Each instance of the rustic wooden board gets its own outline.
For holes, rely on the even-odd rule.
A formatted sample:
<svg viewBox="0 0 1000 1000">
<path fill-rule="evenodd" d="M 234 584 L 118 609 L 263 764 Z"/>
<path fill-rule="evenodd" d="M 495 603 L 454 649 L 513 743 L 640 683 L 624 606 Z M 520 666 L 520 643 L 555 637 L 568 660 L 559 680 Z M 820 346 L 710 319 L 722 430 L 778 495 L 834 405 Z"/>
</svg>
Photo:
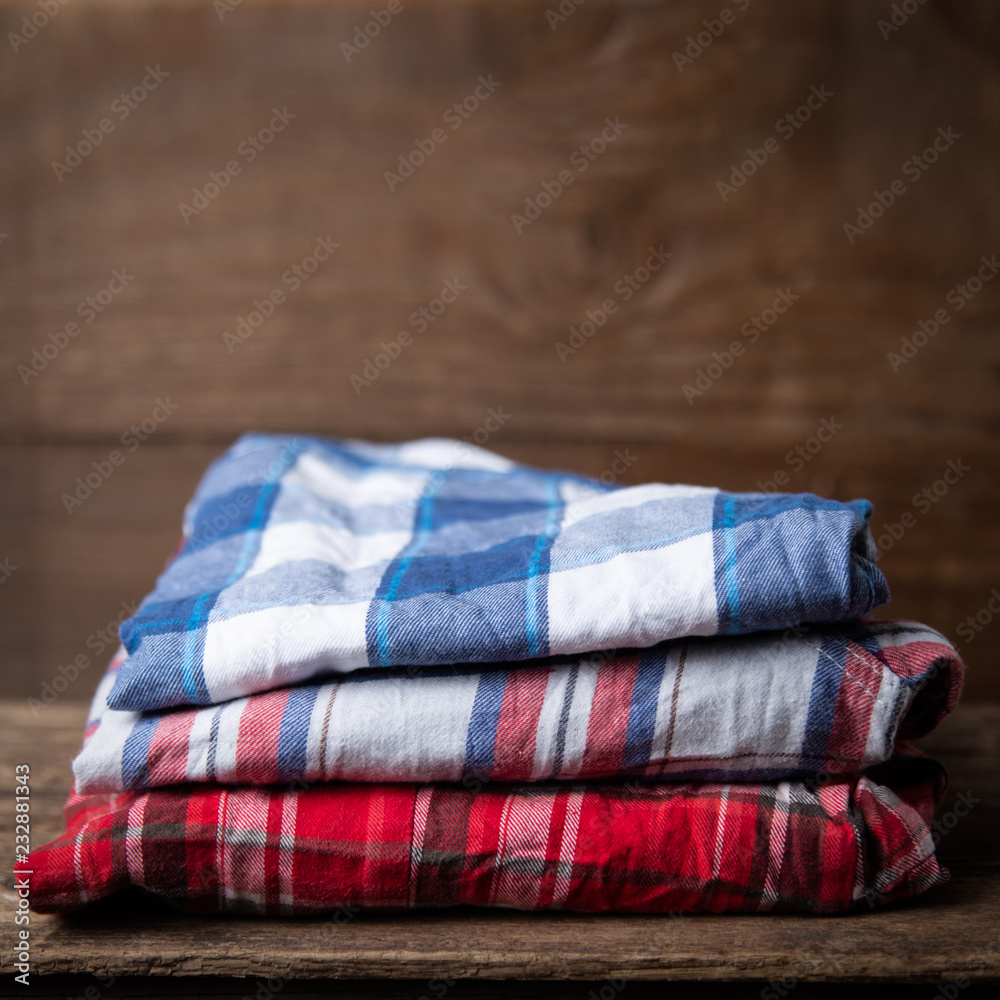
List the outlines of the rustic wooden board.
<svg viewBox="0 0 1000 1000">
<path fill-rule="evenodd" d="M 831 414 L 878 437 L 888 455 L 900 440 L 987 440 L 995 429 L 1000 281 L 989 284 L 895 376 L 886 359 L 997 246 L 1000 72 L 990 49 L 997 17 L 990 3 L 928 3 L 887 41 L 876 26 L 887 4 L 756 0 L 681 73 L 672 56 L 720 12 L 722 0 L 590 0 L 554 29 L 545 16 L 554 0 L 426 0 L 410 4 L 348 63 L 342 47 L 370 16 L 371 2 L 244 2 L 222 16 L 204 0 L 128 5 L 74 1 L 0 69 L 6 238 L 0 248 L 5 336 L 0 348 L 0 432 L 6 440 L 116 439 L 167 393 L 180 404 L 160 434 L 215 442 L 249 427 L 325 431 L 374 437 L 468 432 L 480 425 L 487 406 L 505 405 L 528 440 L 772 441 L 793 444 Z M 681 388 L 786 286 L 802 298 L 702 397 L 690 406 Z M 577 353 L 562 363 L 554 347 L 661 243 L 673 256 Z M 115 267 L 136 278 L 26 386 L 16 370 L 107 283 Z M 275 287 L 289 290 L 288 302 L 231 354 L 222 337 Z M 413 345 L 358 396 L 348 379 L 402 329 L 413 333 Z M 909 189 L 851 246 L 842 226 L 896 178 Z M 438 127 L 448 138 L 410 178 L 390 193 L 384 174 Z M 781 148 L 725 202 L 716 183 L 771 137 Z M 573 183 L 519 235 L 511 217 L 564 169 Z M 296 291 L 280 279 L 328 233 L 342 246 Z M 423 332 L 407 318 L 457 276 L 469 289 Z M 72 172 L 58 179 L 52 165 L 105 117 L 115 128 Z M 179 208 L 234 158 L 242 168 L 198 216 L 185 221 Z M 961 135 L 929 171 L 910 182 L 901 165 L 932 143 L 940 127 Z M 297 117 L 248 163 L 238 146 L 285 107 Z M 599 137 L 607 117 L 629 126 L 582 171 L 569 161 L 573 151 Z M 775 123 L 804 103 L 815 86 L 833 93 L 800 130 L 782 138 Z M 123 121 L 111 103 L 145 79 L 148 65 L 169 73 Z M 500 84 L 455 131 L 444 115 L 475 88 L 480 75 Z M 35 4 L 25 0 L 0 6 L 4 36 Z"/>
<path fill-rule="evenodd" d="M 842 917 L 750 916 L 701 916 L 685 918 L 494 912 L 474 909 L 360 917 L 342 925 L 322 920 L 184 918 L 160 906 L 118 899 L 71 919 L 34 916 L 31 927 L 34 971 L 53 974 L 176 975 L 424 980 L 459 979 L 757 981 L 857 981 L 942 982 L 964 977 L 977 982 L 1000 982 L 1000 900 L 996 832 L 1000 808 L 1000 704 L 962 707 L 922 745 L 949 765 L 952 789 L 940 815 L 945 816 L 960 792 L 978 799 L 970 813 L 944 833 L 938 850 L 954 876 L 948 884 L 909 905 Z M 29 762 L 33 777 L 33 828 L 40 842 L 59 831 L 58 806 L 68 783 L 66 760 L 78 742 L 82 716 L 79 707 L 61 703 L 36 722 L 20 703 L 0 703 L 0 766 L 10 775 L 13 763 Z M 0 810 L 0 838 L 9 872 L 10 810 Z M 9 875 L 2 893 L 5 909 L 12 903 Z M 9 938 L 11 924 L 3 923 L 2 934 Z"/>
<path fill-rule="evenodd" d="M 225 11 L 203 0 L 119 4 L 74 0 L 0 66 L 0 324 L 0 556 L 19 568 L 0 584 L 0 629 L 8 647 L 3 693 L 32 697 L 67 658 L 96 652 L 95 633 L 146 592 L 172 546 L 181 507 L 207 460 L 243 429 L 302 431 L 395 440 L 431 433 L 471 436 L 495 408 L 509 415 L 489 445 L 515 456 L 600 474 L 623 448 L 641 456 L 623 480 L 679 479 L 745 489 L 789 472 L 789 488 L 874 499 L 880 525 L 913 512 L 913 497 L 959 459 L 972 469 L 885 557 L 898 613 L 923 618 L 957 640 L 959 623 L 980 612 L 988 623 L 969 645 L 970 697 L 1000 697 L 1000 636 L 987 605 L 1000 578 L 1000 528 L 996 527 L 1000 282 L 990 282 L 958 312 L 945 296 L 999 247 L 997 9 L 988 2 L 929 2 L 886 40 L 876 25 L 887 4 L 755 0 L 681 73 L 672 57 L 722 9 L 716 0 L 587 0 L 563 23 L 546 20 L 553 0 L 422 0 L 405 8 L 349 63 L 341 47 L 369 17 L 372 3 L 246 0 Z M 962 137 L 852 246 L 841 228 L 942 127 Z M 58 498 L 153 411 L 159 398 L 177 408 L 83 508 L 67 515 Z M 715 184 L 819 85 L 834 95 L 726 202 Z M 801 298 L 690 405 L 681 391 L 781 289 Z M 17 371 L 105 285 L 114 267 L 137 277 L 25 386 Z M 232 354 L 221 335 L 276 285 L 288 289 L 288 301 Z M 885 354 L 946 305 L 953 318 L 895 375 Z M 412 176 L 390 193 L 383 173 L 440 125 L 449 137 Z M 404 328 L 414 342 L 358 396 L 348 379 Z M 215 200 L 186 223 L 177 208 L 235 156 L 244 165 Z M 510 217 L 564 168 L 574 183 L 518 235 Z M 554 348 L 610 295 L 619 310 L 563 364 Z M 327 232 L 342 244 L 294 294 L 280 279 Z M 107 115 L 114 128 L 72 172 L 57 179 L 51 164 Z M 248 164 L 237 146 L 285 104 L 296 117 Z M 625 303 L 614 285 L 659 245 L 674 255 Z M 408 317 L 456 276 L 470 287 L 421 332 Z M 844 427 L 799 473 L 785 458 L 827 418 Z M 630 126 L 582 172 L 568 158 L 616 117 Z M 501 85 L 454 131 L 442 116 L 491 73 Z M 147 64 L 169 73 L 124 120 L 110 103 L 147 76 Z M 37 8 L 32 0 L 0 2 L 3 37 Z M 94 674 L 73 685 L 70 697 L 87 698 Z"/>
</svg>

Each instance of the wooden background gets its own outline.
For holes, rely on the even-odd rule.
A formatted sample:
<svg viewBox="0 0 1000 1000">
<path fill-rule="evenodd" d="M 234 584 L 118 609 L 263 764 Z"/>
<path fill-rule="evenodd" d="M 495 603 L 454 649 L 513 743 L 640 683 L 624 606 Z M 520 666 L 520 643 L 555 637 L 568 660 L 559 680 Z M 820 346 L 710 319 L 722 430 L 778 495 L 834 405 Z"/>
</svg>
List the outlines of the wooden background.
<svg viewBox="0 0 1000 1000">
<path fill-rule="evenodd" d="M 4 640 L 1 694 L 32 698 L 79 654 L 91 662 L 62 697 L 88 698 L 107 657 L 102 629 L 149 589 L 178 535 L 182 507 L 207 462 L 243 430 L 298 431 L 386 440 L 474 434 L 494 407 L 508 416 L 486 445 L 516 459 L 601 474 L 622 450 L 635 457 L 621 481 L 690 481 L 745 491 L 785 471 L 789 490 L 874 500 L 876 533 L 909 512 L 914 520 L 883 558 L 895 599 L 884 613 L 921 618 L 951 636 L 968 660 L 968 698 L 1000 698 L 1000 627 L 987 607 L 1000 580 L 997 444 L 1000 280 L 987 285 L 958 313 L 945 297 L 1000 248 L 1000 17 L 994 4 L 928 1 L 886 40 L 877 25 L 892 5 L 872 0 L 752 1 L 681 73 L 673 57 L 724 2 L 587 0 L 553 28 L 545 16 L 559 0 L 409 0 L 370 43 L 347 61 L 342 46 L 383 2 L 257 2 L 73 0 L 15 52 L 9 38 L 36 4 L 2 2 L 0 209 L 0 632 Z M 328 234 L 341 247 L 247 340 L 230 353 L 222 337 Z M 681 389 L 786 287 L 800 299 L 702 395 L 689 403 Z M 554 348 L 645 259 L 652 244 L 673 257 L 565 363 Z M 153 410 L 159 397 L 177 408 L 72 514 L 60 499 Z M 17 371 L 106 284 L 116 268 L 135 279 L 26 386 Z M 852 246 L 842 227 L 896 178 L 907 190 Z M 896 374 L 886 357 L 941 307 L 953 318 Z M 348 379 L 403 329 L 413 343 L 359 395 Z M 383 174 L 440 126 L 448 139 L 392 193 Z M 715 184 L 772 136 L 780 148 L 726 201 Z M 520 234 L 510 218 L 566 168 L 574 182 Z M 115 127 L 79 165 L 59 179 L 51 164 L 107 116 Z M 185 221 L 178 207 L 235 158 L 242 170 L 198 215 Z M 500 86 L 456 131 L 443 122 L 446 111 L 490 75 Z M 448 278 L 468 289 L 421 333 L 407 317 L 436 296 Z M 775 123 L 803 103 L 814 85 L 833 94 L 790 139 L 775 133 Z M 961 137 L 915 182 L 902 165 L 934 140 L 940 127 Z M 141 84 L 148 64 L 168 74 L 123 121 L 109 109 L 122 92 Z M 296 116 L 249 164 L 237 150 L 269 121 L 274 106 Z M 569 156 L 599 136 L 608 117 L 628 127 L 581 173 Z M 844 427 L 805 464 L 785 460 L 827 417 Z M 970 470 L 924 513 L 913 497 L 939 479 L 951 460 Z M 957 627 L 979 611 L 987 624 L 967 642 Z"/>
</svg>

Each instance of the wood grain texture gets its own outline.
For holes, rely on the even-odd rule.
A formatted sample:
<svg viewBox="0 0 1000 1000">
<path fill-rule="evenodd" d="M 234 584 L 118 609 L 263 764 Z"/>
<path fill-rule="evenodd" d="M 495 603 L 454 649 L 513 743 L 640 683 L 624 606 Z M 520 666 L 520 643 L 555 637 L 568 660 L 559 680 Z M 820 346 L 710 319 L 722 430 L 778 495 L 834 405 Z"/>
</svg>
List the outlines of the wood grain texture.
<svg viewBox="0 0 1000 1000">
<path fill-rule="evenodd" d="M 424 997 L 436 999 L 441 991 L 451 1000 L 581 1000 L 604 991 L 607 997 L 623 982 L 594 981 L 446 980 L 286 980 L 276 994 L 264 979 L 214 977 L 177 977 L 165 982 L 163 977 L 116 977 L 109 995 L 116 997 L 170 998 L 197 997 L 207 1000 L 238 997 L 242 1000 L 270 1000 L 274 996 L 294 996 L 300 1000 L 328 1000 L 332 996 L 346 1000 L 419 1000 Z M 686 1000 L 762 1000 L 760 982 L 671 982 L 669 996 Z M 101 981 L 89 976 L 54 976 L 37 977 L 31 984 L 31 996 L 71 1000 L 84 995 L 87 987 L 100 989 Z M 627 1000 L 664 1000 L 664 985 L 654 982 L 629 981 Z M 807 1000 L 843 1000 L 843 983 L 809 983 Z M 892 1000 L 927 1000 L 933 986 L 892 984 Z M 851 1000 L 885 1000 L 886 985 L 851 983 Z M 961 989 L 962 1000 L 994 1000 L 995 986 L 975 983 Z M 24 988 L 18 984 L 6 986 L 0 978 L 0 997 L 24 997 Z M 804 997 L 807 992 L 799 987 L 796 997 Z"/>
<path fill-rule="evenodd" d="M 341 925 L 324 919 L 183 918 L 164 907 L 118 897 L 74 918 L 32 917 L 33 970 L 41 974 L 184 975 L 317 978 L 484 979 L 772 981 L 793 977 L 802 982 L 824 981 L 943 982 L 963 976 L 974 982 L 1000 982 L 1000 900 L 995 829 L 1000 818 L 1000 705 L 963 706 L 921 745 L 949 766 L 952 787 L 940 815 L 945 818 L 960 792 L 978 800 L 965 818 L 946 826 L 938 851 L 954 875 L 949 883 L 909 905 L 839 917 L 701 915 L 687 918 L 496 912 L 472 909 L 358 917 Z M 31 763 L 35 844 L 59 832 L 59 817 L 52 803 L 66 792 L 69 774 L 63 758 L 78 741 L 84 715 L 77 706 L 57 705 L 41 720 L 33 720 L 22 704 L 0 703 L 0 767 L 8 774 L 16 761 Z M 9 854 L 11 815 L 0 809 L 0 842 Z M 3 893 L 5 908 L 12 904 L 9 875 Z M 0 926 L 4 947 L 13 927 L 7 922 Z"/>
<path fill-rule="evenodd" d="M 176 1 L 141 6 L 74 3 L 3 66 L 5 229 L 1 418 L 7 440 L 119 434 L 169 392 L 181 406 L 161 433 L 215 441 L 253 426 L 382 437 L 463 432 L 480 424 L 485 406 L 502 399 L 527 440 L 797 440 L 829 414 L 862 425 L 886 445 L 944 438 L 987 441 L 996 429 L 1000 283 L 986 286 L 898 375 L 885 359 L 997 246 L 1000 70 L 979 44 L 983 27 L 953 21 L 932 1 L 887 41 L 875 25 L 887 4 L 757 0 L 681 73 L 671 57 L 721 9 L 714 0 L 665 3 L 591 0 L 553 31 L 545 18 L 551 0 L 409 3 L 350 63 L 341 48 L 369 15 L 370 3 L 244 3 L 221 21 L 209 3 Z M 787 286 L 801 298 L 705 395 L 689 405 L 681 389 Z M 16 371 L 117 268 L 136 277 L 27 387 Z M 674 257 L 564 364 L 555 346 L 661 243 Z M 841 226 L 897 177 L 909 190 L 852 247 Z M 221 337 L 275 287 L 289 291 L 287 302 L 232 354 Z M 348 381 L 402 329 L 414 334 L 412 346 L 359 396 Z M 281 284 L 281 276 L 327 234 L 342 245 L 297 291 Z M 448 139 L 392 193 L 383 175 L 439 126 Z M 781 148 L 726 202 L 715 186 L 771 136 Z M 57 180 L 52 164 L 105 116 L 115 128 L 71 173 Z M 566 168 L 574 182 L 519 235 L 510 218 Z M 199 215 L 184 222 L 179 206 L 234 158 L 243 168 Z M 902 163 L 931 144 L 941 127 L 961 136 L 916 182 L 902 175 Z M 455 277 L 469 288 L 421 333 L 407 320 Z M 123 121 L 111 110 L 114 99 L 143 80 L 147 64 L 170 74 Z M 248 163 L 238 146 L 285 106 L 296 118 Z M 816 85 L 833 94 L 790 139 L 776 132 L 776 121 L 802 105 Z M 454 131 L 443 116 L 476 88 L 480 75 L 500 82 L 494 93 Z M 629 127 L 582 171 L 569 161 L 573 151 L 599 137 L 607 117 Z M 32 5 L 4 4 L 5 32 Z"/>
<path fill-rule="evenodd" d="M 886 40 L 876 24 L 891 8 L 880 0 L 755 1 L 686 67 L 673 59 L 721 10 L 721 0 L 587 0 L 564 22 L 548 23 L 552 0 L 426 0 L 405 6 L 362 51 L 344 54 L 373 3 L 246 0 L 221 16 L 206 0 L 158 0 L 140 5 L 74 0 L 0 67 L 0 535 L 0 556 L 19 568 L 0 584 L 0 631 L 8 654 L 0 691 L 28 698 L 77 654 L 105 655 L 96 633 L 147 592 L 173 545 L 181 508 L 208 459 L 248 428 L 399 440 L 426 434 L 471 436 L 497 407 L 509 416 L 488 445 L 529 461 L 601 474 L 622 448 L 641 455 L 622 481 L 683 480 L 749 490 L 787 473 L 790 489 L 875 500 L 877 529 L 916 514 L 917 520 L 884 556 L 898 614 L 925 619 L 954 639 L 966 617 L 982 615 L 963 651 L 971 663 L 968 697 L 1000 697 L 1000 629 L 987 605 L 1000 581 L 1000 531 L 997 527 L 1000 281 L 990 281 L 958 310 L 948 293 L 1000 250 L 1000 75 L 996 5 L 931 0 Z M 177 408 L 84 507 L 67 515 L 58 498 L 153 411 L 159 398 Z M 19 373 L 108 282 L 115 268 L 136 277 L 26 384 Z M 852 246 L 842 226 L 897 178 L 908 188 Z M 288 298 L 232 353 L 222 336 L 276 287 Z M 771 137 L 780 149 L 724 201 L 716 184 Z M 438 127 L 447 139 L 392 192 L 384 175 Z M 895 374 L 887 357 L 941 308 L 949 321 Z M 52 165 L 106 117 L 114 129 L 70 172 L 57 177 Z M 573 182 L 519 234 L 511 218 L 568 169 Z M 341 246 L 296 289 L 281 280 L 327 234 Z M 800 298 L 752 343 L 741 331 L 782 289 Z M 690 403 L 682 391 L 737 339 L 747 349 Z M 626 301 L 615 283 L 644 263 L 651 245 L 673 255 Z M 556 348 L 610 297 L 618 311 L 561 361 Z M 403 330 L 413 341 L 368 387 L 350 383 Z M 424 329 L 409 318 L 455 278 L 469 287 Z M 923 513 L 913 499 L 960 459 L 971 471 Z M 249 161 L 239 146 L 285 106 L 296 117 Z M 916 181 L 902 167 L 931 143 L 940 127 L 959 136 Z M 179 209 L 234 159 L 241 171 L 187 221 Z M 483 77 L 500 83 L 468 118 L 444 117 Z M 775 130 L 817 87 L 832 93 L 799 130 Z M 590 161 L 569 158 L 601 135 L 607 118 L 629 126 Z M 168 74 L 133 108 L 111 104 L 148 77 L 147 65 Z M 797 458 L 824 419 L 844 426 L 816 456 Z M 0 29 L 16 31 L 35 3 L 1 0 Z M 67 697 L 89 697 L 97 670 L 73 683 Z"/>
</svg>

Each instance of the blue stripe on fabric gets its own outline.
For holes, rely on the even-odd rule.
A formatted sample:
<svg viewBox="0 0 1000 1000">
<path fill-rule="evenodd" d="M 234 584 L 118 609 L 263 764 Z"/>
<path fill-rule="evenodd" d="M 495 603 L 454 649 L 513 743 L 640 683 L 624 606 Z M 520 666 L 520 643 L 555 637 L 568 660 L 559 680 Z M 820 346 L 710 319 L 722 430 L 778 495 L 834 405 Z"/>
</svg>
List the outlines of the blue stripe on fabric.
<svg viewBox="0 0 1000 1000">
<path fill-rule="evenodd" d="M 427 544 L 432 532 L 434 508 L 434 500 L 446 481 L 446 476 L 437 476 L 431 480 L 421 498 L 417 513 L 415 534 L 399 559 L 396 569 L 384 594 L 375 597 L 378 607 L 375 628 L 376 650 L 379 666 L 393 666 L 388 650 L 388 639 L 387 628 L 390 605 L 397 595 L 408 568 L 421 549 Z"/>
<path fill-rule="evenodd" d="M 623 770 L 648 764 L 652 750 L 659 693 L 664 677 L 665 651 L 660 648 L 642 651 L 636 678 L 633 686 L 622 766 Z"/>
<path fill-rule="evenodd" d="M 282 715 L 277 752 L 277 765 L 278 781 L 290 781 L 302 778 L 307 769 L 308 736 L 313 709 L 320 689 L 314 686 L 304 688 L 293 688 L 290 693 Z"/>
<path fill-rule="evenodd" d="M 498 724 L 506 685 L 509 676 L 508 672 L 495 671 L 481 674 L 474 699 L 466 741 L 466 758 L 462 775 L 489 778 L 493 764 Z"/>
<path fill-rule="evenodd" d="M 186 625 L 187 634 L 181 672 L 183 689 L 191 703 L 198 703 L 200 690 L 208 695 L 201 663 L 195 665 L 196 632 L 204 623 L 207 614 L 223 590 L 235 583 L 244 575 L 259 544 L 259 531 L 278 492 L 277 482 L 301 452 L 302 445 L 289 445 L 284 449 L 273 477 L 262 486 L 252 518 L 247 526 L 243 546 L 228 582 L 220 589 L 199 596 Z"/>
<path fill-rule="evenodd" d="M 821 770 L 826 759 L 826 750 L 834 722 L 838 692 L 844 674 L 848 644 L 847 638 L 841 635 L 825 636 L 817 652 L 817 662 L 810 694 L 809 707 L 807 713 L 800 766 L 808 770 Z"/>
<path fill-rule="evenodd" d="M 723 526 L 724 521 L 712 521 L 698 526 L 653 539 L 645 539 L 632 544 L 618 543 L 590 550 L 583 557 L 559 563 L 559 571 L 597 564 L 615 556 L 633 552 L 648 551 L 696 536 Z M 228 605 L 218 620 L 225 620 L 247 612 L 268 608 L 293 605 L 296 601 L 291 599 L 287 602 L 267 601 Z M 832 501 L 827 505 L 791 505 L 762 514 L 747 515 L 733 520 L 733 527 L 754 520 L 767 518 L 788 509 L 843 509 L 847 504 Z M 164 619 L 155 621 L 156 631 L 163 631 L 167 626 L 188 624 L 189 619 Z M 490 582 L 514 582 L 527 578 L 528 572 L 524 571 L 505 574 L 501 581 Z M 407 591 L 407 598 L 437 591 L 440 587 L 426 587 Z M 452 592 L 459 593 L 480 589 L 482 583 L 465 587 L 455 587 Z M 147 605 L 143 610 L 148 613 L 171 602 L 158 602 Z"/>
<path fill-rule="evenodd" d="M 526 635 L 529 659 L 545 655 L 548 651 L 547 573 L 540 575 L 544 557 L 548 555 L 554 540 L 561 507 L 558 484 L 550 480 L 546 485 L 546 515 L 543 533 L 538 537 L 530 559 L 526 589 Z M 548 559 L 544 559 L 544 569 L 548 570 Z"/>
<path fill-rule="evenodd" d="M 148 787 L 148 750 L 162 715 L 140 716 L 133 726 L 123 746 L 121 770 L 123 787 L 128 790 Z"/>
<path fill-rule="evenodd" d="M 737 550 L 735 513 L 736 497 L 730 493 L 726 498 L 724 508 L 724 517 L 722 526 L 724 551 L 724 571 L 729 622 L 728 633 L 740 633 L 740 602 L 737 572 Z"/>
</svg>

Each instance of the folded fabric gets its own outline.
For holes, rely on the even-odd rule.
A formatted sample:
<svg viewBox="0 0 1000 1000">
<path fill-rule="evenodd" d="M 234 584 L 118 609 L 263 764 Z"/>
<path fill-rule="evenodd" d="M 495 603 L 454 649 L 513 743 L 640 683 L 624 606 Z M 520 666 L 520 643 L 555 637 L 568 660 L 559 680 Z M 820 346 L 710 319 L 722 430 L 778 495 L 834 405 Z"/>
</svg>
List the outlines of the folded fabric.
<svg viewBox="0 0 1000 1000">
<path fill-rule="evenodd" d="M 539 909 L 634 912 L 711 911 L 833 913 L 915 895 L 948 878 L 936 860 L 929 823 L 945 789 L 942 768 L 924 757 L 899 757 L 869 775 L 831 783 L 724 784 L 616 783 L 460 786 L 346 783 L 314 786 L 302 791 L 191 786 L 88 797 L 72 796 L 67 806 L 67 834 L 30 855 L 14 871 L 29 879 L 31 906 L 41 912 L 64 912 L 134 884 L 188 911 L 304 915 L 341 908 L 439 907 L 461 904 Z"/>
<path fill-rule="evenodd" d="M 120 634 L 129 654 L 108 701 L 117 710 L 139 711 L 183 704 L 207 705 L 305 680 L 322 673 L 390 666 L 506 662 L 624 647 L 647 647 L 674 637 L 740 633 L 856 618 L 889 598 L 866 523 L 872 509 L 865 499 L 842 504 L 806 494 L 735 494 L 704 487 L 654 484 L 618 489 L 579 476 L 528 468 L 459 442 L 433 439 L 392 446 L 285 436 L 250 435 L 241 439 L 209 469 L 186 513 L 184 547 Z"/>
<path fill-rule="evenodd" d="M 85 746 L 72 765 L 80 793 L 147 788 L 194 781 L 252 785 L 296 780 L 402 781 L 455 781 L 469 777 L 505 781 L 590 778 L 623 775 L 668 778 L 672 780 L 763 781 L 815 773 L 840 774 L 860 770 L 890 758 L 896 739 L 924 736 L 957 704 L 964 665 L 945 637 L 922 625 L 899 621 L 866 621 L 744 636 L 676 640 L 646 649 L 550 660 L 513 668 L 461 672 L 446 668 L 355 673 L 333 681 L 256 695 L 209 708 L 133 713 L 109 710 L 105 700 L 124 652 L 114 660 L 95 697 Z"/>
</svg>

